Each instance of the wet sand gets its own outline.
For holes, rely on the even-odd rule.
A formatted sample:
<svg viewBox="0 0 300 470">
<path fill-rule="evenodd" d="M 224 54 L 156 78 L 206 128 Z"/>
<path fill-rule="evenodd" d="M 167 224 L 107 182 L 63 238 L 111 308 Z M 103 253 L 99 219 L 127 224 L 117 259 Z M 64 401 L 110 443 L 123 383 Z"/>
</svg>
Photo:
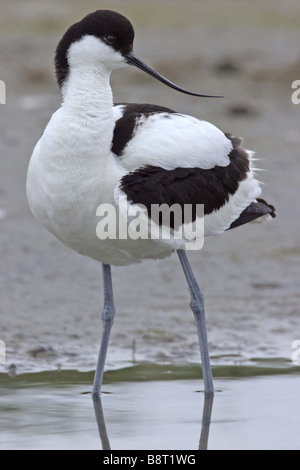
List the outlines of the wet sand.
<svg viewBox="0 0 300 470">
<path fill-rule="evenodd" d="M 129 16 L 136 27 L 136 53 L 174 81 L 201 92 L 224 94 L 224 100 L 202 100 L 180 95 L 136 71 L 115 72 L 112 78 L 115 100 L 159 103 L 213 122 L 223 130 L 244 137 L 244 146 L 256 150 L 259 168 L 268 170 L 258 174 L 263 183 L 263 197 L 276 206 L 278 216 L 273 223 L 249 225 L 205 241 L 204 249 L 188 255 L 206 299 L 208 336 L 213 366 L 247 366 L 254 360 L 282 359 L 291 368 L 292 343 L 300 338 L 299 304 L 300 254 L 298 205 L 299 185 L 299 122 L 300 106 L 291 103 L 292 81 L 300 78 L 298 17 L 300 2 L 289 0 L 283 3 L 262 1 L 258 6 L 249 1 L 238 7 L 235 1 L 206 3 L 198 2 L 172 3 L 172 16 L 168 9 L 171 3 L 126 2 L 114 1 L 109 6 Z M 102 300 L 101 268 L 97 263 L 77 255 L 54 239 L 29 212 L 25 192 L 26 171 L 32 150 L 51 114 L 59 105 L 59 95 L 53 72 L 52 57 L 57 42 L 67 26 L 99 6 L 96 2 L 62 2 L 23 2 L 16 10 L 13 2 L 4 1 L 0 18 L 1 60 L 1 79 L 5 81 L 7 90 L 6 104 L 0 107 L 0 339 L 6 343 L 6 365 L 0 365 L 0 372 L 14 371 L 17 375 L 56 369 L 90 371 L 95 367 L 101 330 L 100 319 Z M 113 269 L 117 311 L 106 368 L 111 370 L 146 361 L 156 364 L 187 365 L 200 362 L 194 321 L 188 306 L 188 292 L 176 255 L 162 262 L 145 262 L 141 265 Z M 297 380 L 294 375 L 286 382 L 293 392 Z M 296 410 L 291 405 L 289 412 L 292 420 Z M 122 403 L 124 411 L 133 403 Z M 56 391 L 49 389 L 50 397 Z"/>
</svg>

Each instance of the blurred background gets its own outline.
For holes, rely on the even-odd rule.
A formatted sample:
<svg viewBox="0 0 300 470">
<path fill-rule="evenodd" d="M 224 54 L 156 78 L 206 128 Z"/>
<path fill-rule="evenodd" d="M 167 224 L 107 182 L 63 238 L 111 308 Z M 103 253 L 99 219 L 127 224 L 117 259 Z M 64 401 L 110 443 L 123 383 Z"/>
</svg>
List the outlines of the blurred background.
<svg viewBox="0 0 300 470">
<path fill-rule="evenodd" d="M 292 82 L 300 79 L 300 0 L 158 0 L 114 0 L 108 1 L 80 0 L 0 0 L 0 78 L 6 85 L 6 104 L 0 104 L 0 340 L 6 343 L 6 364 L 0 364 L 1 448 L 96 448 L 100 446 L 90 393 L 101 333 L 102 285 L 100 265 L 71 251 L 46 231 L 30 212 L 25 193 L 26 173 L 32 151 L 51 115 L 60 105 L 60 94 L 55 78 L 53 61 L 56 45 L 67 28 L 93 10 L 105 8 L 119 11 L 130 19 L 136 31 L 135 52 L 160 72 L 180 85 L 198 92 L 225 95 L 224 99 L 207 100 L 179 94 L 135 69 L 115 70 L 111 80 L 115 101 L 144 102 L 160 104 L 214 123 L 222 130 L 244 138 L 244 147 L 255 150 L 265 199 L 277 207 L 277 218 L 270 223 L 247 225 L 217 237 L 206 239 L 203 250 L 187 254 L 205 297 L 209 346 L 216 391 L 209 442 L 209 448 L 299 448 L 299 351 L 295 349 L 300 339 L 299 301 L 300 261 L 299 182 L 300 106 L 292 103 Z M 185 448 L 197 448 L 204 394 L 192 393 L 202 388 L 198 341 L 194 320 L 189 308 L 189 293 L 176 256 L 160 262 L 148 261 L 140 265 L 112 269 L 117 312 L 109 348 L 104 379 L 104 412 L 113 448 Z"/>
<path fill-rule="evenodd" d="M 54 73 L 53 60 L 56 45 L 67 27 L 95 9 L 106 8 L 119 11 L 130 19 L 136 31 L 135 52 L 172 81 L 198 92 L 224 95 L 225 99 L 207 100 L 181 95 L 153 80 L 138 70 L 129 69 L 113 72 L 112 84 L 115 101 L 147 102 L 162 105 L 212 122 L 224 131 L 244 138 L 244 147 L 256 150 L 263 188 L 263 197 L 277 207 L 277 219 L 267 224 L 246 226 L 206 241 L 202 251 L 188 254 L 206 299 L 208 335 L 213 366 L 246 365 L 256 361 L 280 360 L 291 366 L 292 342 L 300 338 L 299 317 L 300 244 L 299 239 L 299 126 L 300 106 L 291 102 L 291 83 L 300 77 L 300 1 L 237 0 L 211 1 L 142 0 L 80 1 L 1 0 L 0 31 L 0 79 L 6 83 L 6 104 L 0 105 L 0 266 L 1 272 L 0 337 L 6 344 L 6 366 L 18 374 L 56 368 L 90 370 L 95 367 L 101 328 L 102 286 L 100 265 L 74 253 L 54 239 L 29 212 L 25 192 L 26 171 L 33 148 L 51 115 L 60 104 L 60 96 Z M 200 361 L 194 321 L 188 307 L 189 295 L 176 257 L 160 262 L 146 262 L 142 265 L 113 269 L 117 311 L 107 363 L 107 368 L 119 368 L 139 362 L 182 364 Z"/>
</svg>

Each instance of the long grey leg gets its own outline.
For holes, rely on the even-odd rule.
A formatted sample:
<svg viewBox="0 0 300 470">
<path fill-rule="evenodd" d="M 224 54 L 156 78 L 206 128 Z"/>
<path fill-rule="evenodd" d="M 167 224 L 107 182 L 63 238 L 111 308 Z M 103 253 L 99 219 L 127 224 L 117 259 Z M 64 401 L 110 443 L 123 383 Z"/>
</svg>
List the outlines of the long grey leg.
<svg viewBox="0 0 300 470">
<path fill-rule="evenodd" d="M 208 349 L 204 305 L 204 298 L 190 266 L 185 250 L 177 250 L 178 256 L 180 261 L 190 290 L 191 296 L 190 306 L 196 320 L 197 326 L 201 357 L 204 383 L 204 391 L 207 393 L 214 393 L 214 389 Z"/>
<path fill-rule="evenodd" d="M 104 295 L 104 305 L 102 313 L 103 330 L 101 343 L 97 365 L 94 378 L 93 389 L 92 393 L 93 397 L 99 397 L 102 383 L 105 361 L 109 342 L 110 334 L 114 319 L 115 311 L 113 296 L 113 292 L 111 274 L 111 269 L 110 265 L 104 264 L 102 266 L 103 277 Z"/>
</svg>

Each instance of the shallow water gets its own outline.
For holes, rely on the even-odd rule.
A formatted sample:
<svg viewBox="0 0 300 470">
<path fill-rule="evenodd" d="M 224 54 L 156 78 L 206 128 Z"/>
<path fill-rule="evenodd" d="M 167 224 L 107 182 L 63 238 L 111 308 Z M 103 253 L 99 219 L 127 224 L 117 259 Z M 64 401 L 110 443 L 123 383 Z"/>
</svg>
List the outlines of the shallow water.
<svg viewBox="0 0 300 470">
<path fill-rule="evenodd" d="M 124 372 L 119 371 L 112 382 L 105 381 L 101 402 L 94 407 L 90 392 L 92 373 L 56 372 L 56 380 L 52 373 L 30 374 L 17 380 L 1 376 L 0 393 L 0 449 L 89 449 L 134 450 L 167 449 L 171 450 L 226 449 L 300 449 L 298 409 L 300 378 L 299 371 L 259 377 L 252 372 L 249 378 L 215 379 L 216 393 L 213 401 L 205 400 L 201 388 L 201 380 L 193 378 L 196 368 L 186 371 L 186 378 L 181 378 L 182 371 L 169 369 L 169 373 L 160 371 L 161 380 L 152 380 L 156 365 L 151 365 L 151 374 L 145 364 L 145 380 L 138 380 L 133 370 L 130 376 L 132 380 L 123 382 Z"/>
</svg>

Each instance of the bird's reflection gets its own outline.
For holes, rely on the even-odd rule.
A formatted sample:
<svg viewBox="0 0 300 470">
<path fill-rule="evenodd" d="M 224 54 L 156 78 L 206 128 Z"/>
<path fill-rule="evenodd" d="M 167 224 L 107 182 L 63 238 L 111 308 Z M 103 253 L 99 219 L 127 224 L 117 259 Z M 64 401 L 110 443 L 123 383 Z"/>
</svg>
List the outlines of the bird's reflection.
<svg viewBox="0 0 300 470">
<path fill-rule="evenodd" d="M 105 421 L 103 411 L 101 398 L 96 396 L 97 397 L 93 397 L 93 402 L 96 420 L 98 428 L 100 438 L 103 450 L 111 450 L 110 444 L 108 436 L 106 429 Z"/>
<path fill-rule="evenodd" d="M 205 393 L 204 398 L 204 404 L 203 408 L 201 428 L 199 444 L 198 450 L 207 450 L 208 446 L 208 440 L 210 427 L 214 396 L 213 393 Z M 97 424 L 102 447 L 103 450 L 111 450 L 109 438 L 107 433 L 104 415 L 103 411 L 102 402 L 100 397 L 93 397 L 93 402 L 96 420 Z"/>
<path fill-rule="evenodd" d="M 208 441 L 211 419 L 213 405 L 214 395 L 213 393 L 205 393 L 204 403 L 202 417 L 201 430 L 198 450 L 207 450 L 208 446 Z"/>
</svg>

